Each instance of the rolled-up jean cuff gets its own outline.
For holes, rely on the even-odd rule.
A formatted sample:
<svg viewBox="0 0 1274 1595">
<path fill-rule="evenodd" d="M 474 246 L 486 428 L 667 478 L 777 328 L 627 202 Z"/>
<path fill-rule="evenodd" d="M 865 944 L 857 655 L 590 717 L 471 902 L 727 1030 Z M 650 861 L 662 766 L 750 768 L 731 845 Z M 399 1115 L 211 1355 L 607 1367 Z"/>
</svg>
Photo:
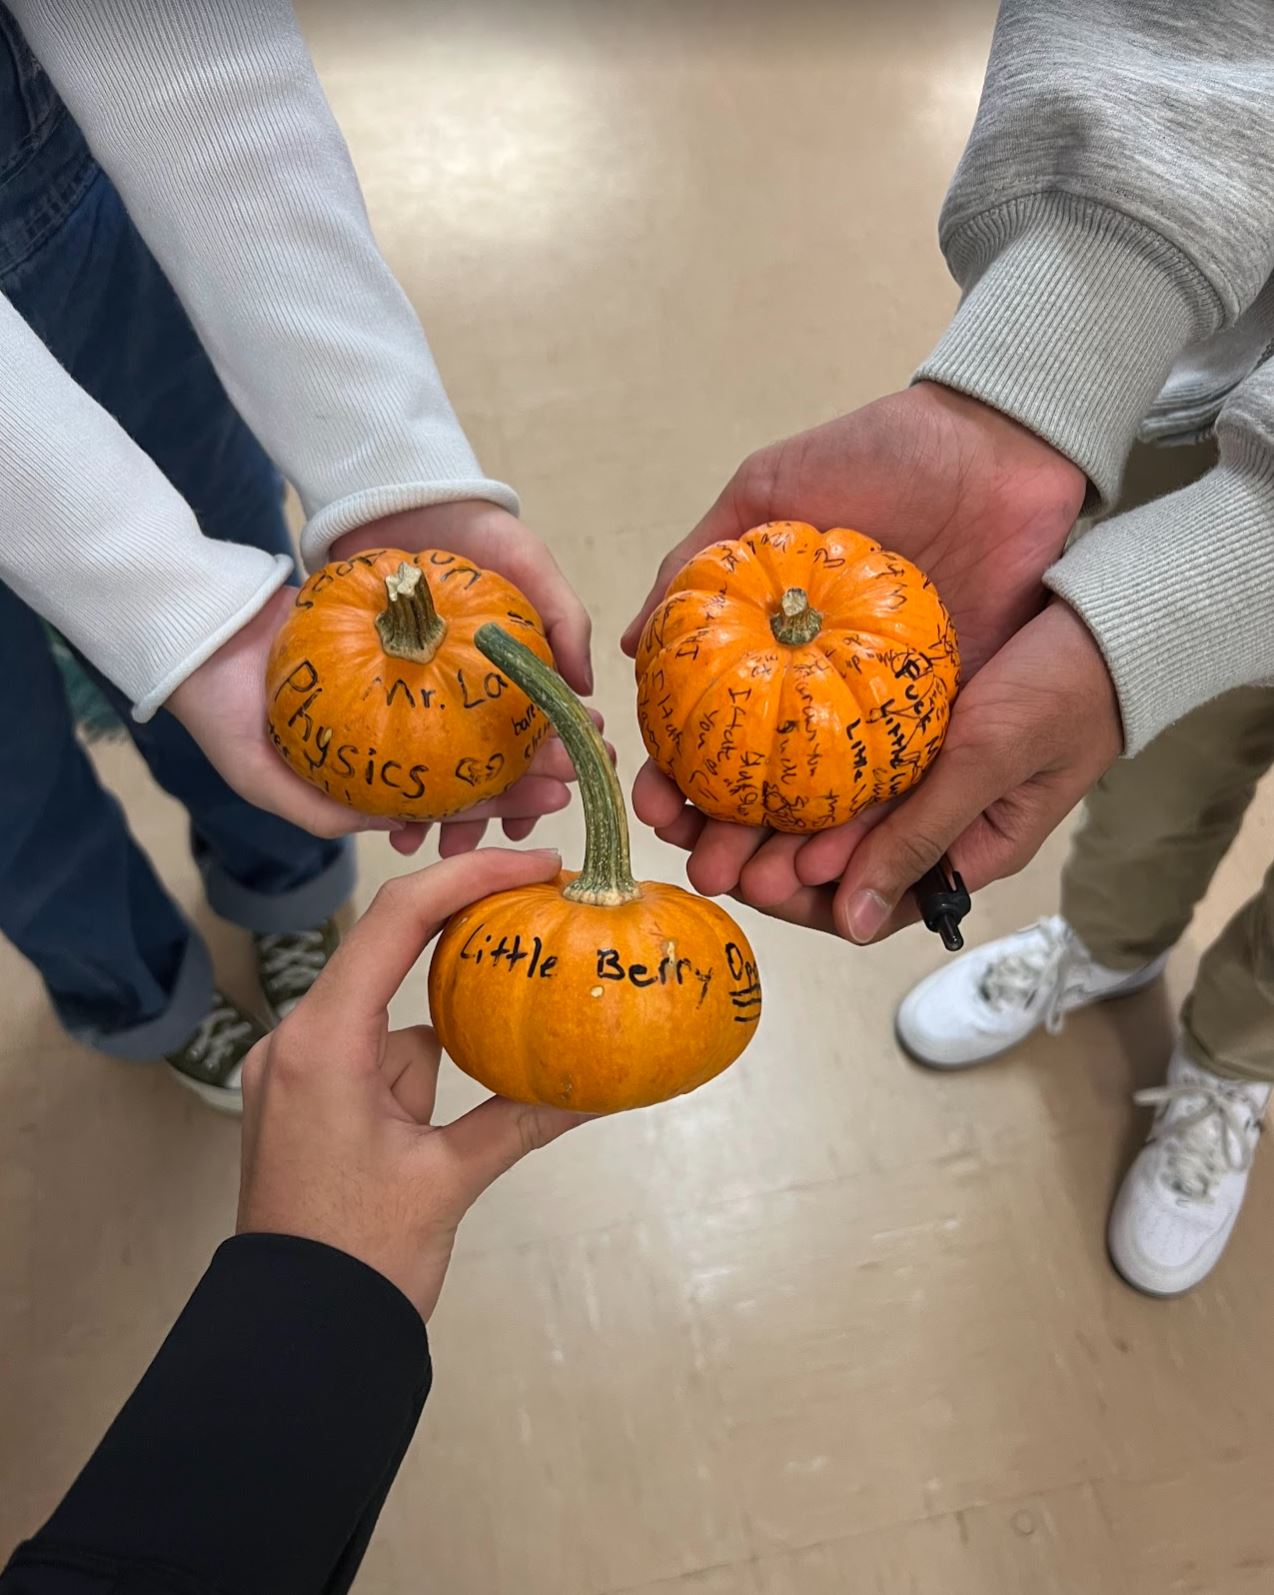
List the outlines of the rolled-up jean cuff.
<svg viewBox="0 0 1274 1595">
<path fill-rule="evenodd" d="M 189 937 L 169 1002 L 162 1014 L 127 1030 L 105 1031 L 91 1025 L 65 1024 L 73 1038 L 106 1054 L 135 1061 L 151 1061 L 180 1050 L 210 1011 L 214 990 L 214 975 L 209 953 L 201 939 L 192 932 Z"/>
<path fill-rule="evenodd" d="M 294 933 L 314 928 L 330 917 L 351 897 L 356 879 L 355 851 L 351 840 L 344 839 L 332 863 L 305 884 L 282 893 L 268 894 L 253 890 L 232 879 L 209 858 L 200 862 L 208 905 L 221 917 L 254 933 Z"/>
</svg>

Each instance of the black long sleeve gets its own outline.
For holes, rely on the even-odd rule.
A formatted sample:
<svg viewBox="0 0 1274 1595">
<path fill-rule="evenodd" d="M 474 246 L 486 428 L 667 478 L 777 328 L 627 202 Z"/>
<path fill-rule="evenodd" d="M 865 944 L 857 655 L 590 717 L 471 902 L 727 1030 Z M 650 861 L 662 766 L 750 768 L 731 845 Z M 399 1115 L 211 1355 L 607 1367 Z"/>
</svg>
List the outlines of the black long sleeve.
<svg viewBox="0 0 1274 1595">
<path fill-rule="evenodd" d="M 343 1252 L 292 1236 L 248 1235 L 224 1242 L 141 1382 L 45 1528 L 18 1548 L 0 1578 L 0 1595 L 310 1595 L 336 1595 L 348 1589 L 427 1397 L 431 1375 L 426 1332 L 414 1307 L 387 1279 Z"/>
</svg>

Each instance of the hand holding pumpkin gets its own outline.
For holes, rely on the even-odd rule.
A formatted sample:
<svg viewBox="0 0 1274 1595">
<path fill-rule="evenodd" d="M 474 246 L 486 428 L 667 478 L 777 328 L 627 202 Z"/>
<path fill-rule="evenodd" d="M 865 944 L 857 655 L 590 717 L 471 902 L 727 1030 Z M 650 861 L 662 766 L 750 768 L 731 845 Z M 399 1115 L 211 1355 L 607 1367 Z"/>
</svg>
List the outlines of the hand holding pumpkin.
<svg viewBox="0 0 1274 1595">
<path fill-rule="evenodd" d="M 1006 643 L 957 698 L 944 745 L 925 781 L 911 794 L 888 806 L 866 812 L 847 825 L 797 842 L 795 848 L 761 851 L 745 866 L 735 896 L 772 916 L 861 942 L 882 939 L 919 918 L 910 887 L 947 852 L 972 891 L 1023 868 L 1052 831 L 1118 757 L 1123 743 L 1117 698 L 1101 652 L 1077 614 L 1057 599 Z"/>
<path fill-rule="evenodd" d="M 383 887 L 305 999 L 249 1057 L 244 1070 L 244 1146 L 237 1232 L 274 1232 L 320 1241 L 356 1257 L 394 1282 L 427 1320 L 438 1298 L 459 1222 L 480 1193 L 518 1160 L 580 1122 L 579 1114 L 491 1098 L 447 1126 L 432 1125 L 439 1058 L 438 1040 L 426 1025 L 390 1032 L 388 1003 L 446 917 L 488 892 L 549 880 L 561 865 L 556 854 L 488 849 L 395 880 Z"/>
<path fill-rule="evenodd" d="M 524 595 L 539 615 L 557 667 L 571 686 L 587 696 L 594 688 L 590 652 L 591 619 L 542 539 L 509 513 L 485 500 L 465 500 L 398 512 L 356 528 L 337 540 L 330 551 L 334 563 L 373 548 L 392 547 L 412 554 L 437 549 L 451 550 L 481 569 L 498 574 Z M 544 744 L 531 768 L 536 779 L 522 782 L 504 797 L 481 805 L 443 825 L 439 840 L 439 853 L 446 858 L 479 845 L 489 819 L 500 817 L 506 837 L 519 841 L 530 834 L 538 817 L 564 807 L 570 798 L 564 783 L 574 780 L 571 764 L 555 740 Z M 423 828 L 411 827 L 394 835 L 392 845 L 403 854 L 415 853 L 424 838 Z"/>
<path fill-rule="evenodd" d="M 1086 484 L 1080 470 L 1025 429 L 979 402 L 925 382 L 749 457 L 702 521 L 664 560 L 650 594 L 622 640 L 626 651 L 635 655 L 645 622 L 682 566 L 705 547 L 767 521 L 792 517 L 821 526 L 852 526 L 912 561 L 931 579 L 950 612 L 960 644 L 964 678 L 968 680 L 1044 602 L 1041 574 L 1058 555 L 1082 503 Z M 635 811 L 663 838 L 693 851 L 687 870 L 698 890 L 713 895 L 735 889 L 745 866 L 762 847 L 789 863 L 801 842 L 760 827 L 704 823 L 673 784 L 648 762 L 632 790 Z"/>
<path fill-rule="evenodd" d="M 360 813 L 297 777 L 279 757 L 268 735 L 264 684 L 269 656 L 279 630 L 293 611 L 298 590 L 281 588 L 252 621 L 233 636 L 175 690 L 165 705 L 184 725 L 228 785 L 258 807 L 321 837 L 336 837 L 363 831 L 388 830 L 396 850 L 409 854 L 418 848 L 428 827 L 394 818 Z M 481 803 L 441 829 L 440 852 L 446 857 L 478 845 L 488 820 L 498 817 L 513 840 L 526 836 L 539 816 L 566 807 L 574 774 L 569 758 L 555 739 L 546 739 L 539 747 L 521 782 L 498 797 Z"/>
<path fill-rule="evenodd" d="M 648 1105 L 694 1089 L 727 1068 L 747 1046 L 760 1017 L 763 991 L 754 957 L 743 931 L 722 909 L 670 884 L 635 881 L 630 869 L 628 829 L 622 791 L 604 745 L 582 704 L 534 651 L 497 624 L 486 624 L 474 638 L 480 650 L 552 720 L 577 767 L 587 832 L 583 867 L 550 883 L 494 894 L 451 919 L 436 949 L 429 975 L 430 1006 L 440 1037 L 454 1061 L 488 1088 L 512 1099 L 607 1113 Z"/>
</svg>

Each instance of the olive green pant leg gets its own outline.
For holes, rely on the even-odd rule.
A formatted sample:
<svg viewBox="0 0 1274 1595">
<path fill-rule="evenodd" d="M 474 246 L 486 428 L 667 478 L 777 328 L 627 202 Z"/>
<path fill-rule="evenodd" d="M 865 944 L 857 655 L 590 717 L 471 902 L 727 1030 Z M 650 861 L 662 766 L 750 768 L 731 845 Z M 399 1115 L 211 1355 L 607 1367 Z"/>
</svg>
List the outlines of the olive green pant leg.
<svg viewBox="0 0 1274 1595">
<path fill-rule="evenodd" d="M 1062 913 L 1096 960 L 1110 968 L 1131 970 L 1142 967 L 1177 943 L 1238 830 L 1259 780 L 1274 761 L 1274 689 L 1241 688 L 1197 710 L 1161 734 L 1133 760 L 1121 760 L 1109 770 L 1090 795 L 1062 877 Z"/>
<path fill-rule="evenodd" d="M 1274 689 L 1243 688 L 1207 705 L 1166 731 L 1134 759 L 1114 765 L 1090 795 L 1062 877 L 1062 913 L 1097 960 L 1113 969 L 1139 969 L 1177 942 L 1237 832 L 1260 778 L 1274 761 Z M 1197 1061 L 1220 1075 L 1265 1081 L 1274 1079 L 1274 866 L 1259 892 L 1240 910 L 1203 957 L 1182 1016 L 1186 1045 Z M 1117 510 L 1129 510 L 1201 478 L 1217 461 L 1214 440 L 1184 448 L 1135 447 L 1130 457 Z"/>
<path fill-rule="evenodd" d="M 1187 1046 L 1194 1059 L 1220 1076 L 1268 1083 L 1274 1082 L 1274 869 L 1271 865 L 1260 890 L 1244 905 L 1202 957 L 1191 994 L 1183 1007 L 1182 1020 Z"/>
</svg>

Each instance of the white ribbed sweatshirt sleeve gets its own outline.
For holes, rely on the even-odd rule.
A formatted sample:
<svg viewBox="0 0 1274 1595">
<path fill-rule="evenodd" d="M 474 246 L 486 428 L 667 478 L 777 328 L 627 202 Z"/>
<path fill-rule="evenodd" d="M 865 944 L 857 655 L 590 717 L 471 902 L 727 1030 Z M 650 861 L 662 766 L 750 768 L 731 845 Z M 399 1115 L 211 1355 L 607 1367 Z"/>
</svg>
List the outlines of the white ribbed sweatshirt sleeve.
<svg viewBox="0 0 1274 1595">
<path fill-rule="evenodd" d="M 0 298 L 0 580 L 51 621 L 135 702 L 137 718 L 147 719 L 181 680 L 256 614 L 289 573 L 291 561 L 249 548 L 205 539 L 183 499 L 110 416 L 73 381 L 8 301 Z"/>
<path fill-rule="evenodd" d="M 321 564 L 332 541 L 345 531 L 394 510 L 464 498 L 484 498 L 517 512 L 512 489 L 484 476 L 448 401 L 418 319 L 375 245 L 352 164 L 287 0 L 10 0 L 10 8 L 187 309 L 233 401 L 302 499 L 308 519 L 301 542 L 307 565 Z"/>
</svg>

